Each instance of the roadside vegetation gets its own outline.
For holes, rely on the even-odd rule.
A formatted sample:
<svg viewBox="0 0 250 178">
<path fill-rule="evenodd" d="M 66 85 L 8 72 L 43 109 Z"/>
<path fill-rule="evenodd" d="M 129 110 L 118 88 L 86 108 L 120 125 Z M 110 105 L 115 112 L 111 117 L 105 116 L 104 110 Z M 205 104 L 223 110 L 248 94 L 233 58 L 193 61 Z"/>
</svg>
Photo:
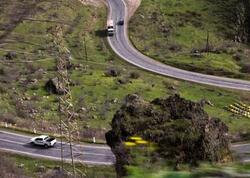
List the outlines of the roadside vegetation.
<svg viewBox="0 0 250 178">
<path fill-rule="evenodd" d="M 163 0 L 143 0 L 139 8 L 132 19 L 129 25 L 129 32 L 130 38 L 137 49 L 149 56 L 163 63 L 187 70 L 209 74 L 250 80 L 250 70 L 249 28 L 249 17 L 248 10 L 249 2 L 229 0 L 222 1 L 206 0 L 171 0 L 167 1 Z"/>
<path fill-rule="evenodd" d="M 214 165 L 203 164 L 198 168 L 193 169 L 187 166 L 183 165 L 181 166 L 179 171 L 175 171 L 168 168 L 167 166 L 163 167 L 159 166 L 153 168 L 149 166 L 146 170 L 145 167 L 139 166 L 129 166 L 128 171 L 129 169 L 129 172 L 127 178 L 142 178 L 140 177 L 149 178 L 170 178 L 168 177 L 175 178 L 190 178 L 217 177 L 227 177 L 248 176 L 249 168 L 249 164 L 244 164 L 246 165 L 240 164 L 218 165 L 214 164 Z"/>
<path fill-rule="evenodd" d="M 63 174 L 60 170 L 61 162 L 57 161 L 44 160 L 42 159 L 28 158 L 24 156 L 16 155 L 12 154 L 8 154 L 1 152 L 0 155 L 0 167 L 1 169 L 0 174 L 1 178 L 31 178 L 35 177 L 48 178 L 64 178 L 74 177 L 67 172 L 71 173 L 71 165 L 66 162 L 64 166 L 65 170 Z M 76 164 L 77 173 L 77 177 L 96 178 L 115 178 L 115 172 L 113 167 L 103 166 L 97 166 L 99 167 Z"/>
</svg>

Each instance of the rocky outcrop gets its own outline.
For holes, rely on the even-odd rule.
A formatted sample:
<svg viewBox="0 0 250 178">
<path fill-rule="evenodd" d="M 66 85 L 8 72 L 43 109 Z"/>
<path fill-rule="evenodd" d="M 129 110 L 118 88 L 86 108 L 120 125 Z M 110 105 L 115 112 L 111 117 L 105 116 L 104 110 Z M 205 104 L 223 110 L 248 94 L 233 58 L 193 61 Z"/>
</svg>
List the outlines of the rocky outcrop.
<svg viewBox="0 0 250 178">
<path fill-rule="evenodd" d="M 65 87 L 63 87 L 63 84 L 59 81 L 58 77 L 57 77 L 50 79 L 46 82 L 45 87 L 46 91 L 51 94 L 55 94 L 62 95 L 67 94 L 65 93 L 69 90 Z"/>
<path fill-rule="evenodd" d="M 186 100 L 177 95 L 172 96 L 166 99 L 156 99 L 151 102 L 144 101 L 140 96 L 134 94 L 126 96 L 125 102 L 116 113 L 112 121 L 112 129 L 106 135 L 107 143 L 111 148 L 116 157 L 116 168 L 119 178 L 127 173 L 123 167 L 133 162 L 128 149 L 124 146 L 123 142 L 127 140 L 130 136 L 137 135 L 148 141 L 155 143 L 158 146 L 155 152 L 158 156 L 167 160 L 172 160 L 173 164 L 184 163 L 196 164 L 200 160 L 221 162 L 225 160 L 225 158 L 229 158 L 230 153 L 229 148 L 229 142 L 227 136 L 228 127 L 218 119 L 212 118 L 205 112 L 201 104 Z"/>
</svg>

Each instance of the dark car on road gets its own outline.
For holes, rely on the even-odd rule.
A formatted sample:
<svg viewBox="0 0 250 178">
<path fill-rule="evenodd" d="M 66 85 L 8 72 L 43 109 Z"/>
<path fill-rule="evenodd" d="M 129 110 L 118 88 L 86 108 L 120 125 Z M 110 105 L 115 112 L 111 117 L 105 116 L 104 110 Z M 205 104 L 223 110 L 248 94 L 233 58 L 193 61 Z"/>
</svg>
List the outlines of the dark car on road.
<svg viewBox="0 0 250 178">
<path fill-rule="evenodd" d="M 120 19 L 117 24 L 120 25 L 124 25 L 124 20 L 122 19 Z"/>
</svg>

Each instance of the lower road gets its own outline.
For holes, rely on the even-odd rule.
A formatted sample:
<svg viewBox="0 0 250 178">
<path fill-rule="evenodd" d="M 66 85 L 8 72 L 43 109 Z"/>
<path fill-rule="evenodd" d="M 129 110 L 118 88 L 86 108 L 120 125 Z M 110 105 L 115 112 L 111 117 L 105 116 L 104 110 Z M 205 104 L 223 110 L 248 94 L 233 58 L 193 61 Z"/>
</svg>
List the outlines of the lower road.
<svg viewBox="0 0 250 178">
<path fill-rule="evenodd" d="M 58 143 L 52 148 L 46 148 L 35 146 L 29 144 L 31 137 L 29 136 L 8 132 L 0 130 L 0 151 L 13 152 L 11 153 L 19 154 L 27 156 L 47 159 L 56 160 L 61 160 L 61 154 L 60 143 Z M 104 145 L 85 144 L 79 145 L 73 145 L 74 159 L 77 162 L 81 162 L 86 164 L 99 165 L 111 165 L 115 163 L 115 158 L 109 147 Z M 250 144 L 233 144 L 231 148 L 236 154 L 239 158 L 241 162 L 250 162 Z M 64 159 L 67 163 L 71 161 L 69 144 L 63 143 L 63 151 Z"/>
<path fill-rule="evenodd" d="M 250 163 L 250 143 L 243 143 L 241 144 L 233 144 L 231 148 L 236 154 L 236 158 L 237 156 L 238 158 L 241 162 L 246 162 Z"/>
<path fill-rule="evenodd" d="M 108 41 L 113 51 L 123 59 L 132 64 L 140 68 L 159 74 L 183 80 L 204 84 L 234 89 L 250 91 L 250 81 L 241 80 L 215 76 L 202 74 L 190 71 L 183 70 L 163 64 L 146 56 L 141 53 L 133 46 L 129 40 L 127 29 L 128 29 L 127 21 L 128 14 L 128 10 L 124 0 L 108 0 L 109 12 L 109 19 L 113 19 L 115 26 L 115 33 L 113 37 L 108 37 Z M 121 19 L 125 19 L 124 25 L 117 25 L 117 22 Z"/>
<path fill-rule="evenodd" d="M 32 137 L 4 131 L 0 131 L 0 150 L 2 151 L 11 152 L 32 157 L 42 158 L 54 160 L 61 160 L 61 144 L 57 143 L 54 147 L 50 148 L 45 148 L 29 144 L 31 138 Z M 84 144 L 82 145 L 73 145 L 74 160 L 77 162 L 81 162 L 86 164 L 101 165 L 111 165 L 115 163 L 115 158 L 113 154 L 108 146 L 102 145 Z M 69 144 L 63 142 L 63 155 L 65 162 L 71 161 L 70 150 Z"/>
</svg>

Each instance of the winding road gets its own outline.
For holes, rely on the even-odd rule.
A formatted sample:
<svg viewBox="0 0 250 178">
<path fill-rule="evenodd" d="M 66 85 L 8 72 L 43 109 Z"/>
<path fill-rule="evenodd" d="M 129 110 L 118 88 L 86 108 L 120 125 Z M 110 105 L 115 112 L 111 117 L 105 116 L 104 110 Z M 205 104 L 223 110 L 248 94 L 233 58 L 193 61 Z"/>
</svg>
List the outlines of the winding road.
<svg viewBox="0 0 250 178">
<path fill-rule="evenodd" d="M 27 156 L 55 160 L 61 160 L 61 155 L 60 142 L 56 144 L 53 148 L 46 148 L 29 144 L 31 137 L 29 136 L 8 132 L 0 130 L 0 150 L 3 151 L 10 152 Z M 78 145 L 73 145 L 74 160 L 81 163 L 97 165 L 111 165 L 115 162 L 115 158 L 109 147 L 104 145 L 100 145 L 86 144 L 80 145 L 76 144 Z M 70 149 L 69 144 L 63 142 L 63 152 L 64 162 L 71 162 Z"/>
<path fill-rule="evenodd" d="M 46 149 L 42 147 L 36 146 L 29 144 L 31 137 L 26 135 L 9 132 L 0 129 L 0 151 L 13 152 L 11 153 L 23 155 L 31 157 L 47 159 L 56 160 L 61 160 L 61 155 L 60 142 L 55 145 L 55 147 Z M 115 163 L 115 157 L 108 146 L 104 145 L 82 144 L 83 145 L 77 144 L 73 145 L 74 161 L 94 165 L 111 165 Z M 233 144 L 230 149 L 235 152 L 241 162 L 250 162 L 250 144 Z M 65 162 L 69 162 L 71 161 L 69 144 L 63 142 L 63 153 Z"/>
<path fill-rule="evenodd" d="M 250 82 L 241 80 L 227 78 L 201 74 L 183 70 L 162 64 L 142 54 L 137 50 L 133 46 L 130 42 L 127 35 L 127 7 L 123 0 L 107 0 L 110 11 L 109 18 L 112 18 L 116 23 L 121 19 L 125 19 L 125 24 L 121 26 L 116 25 L 116 34 L 112 37 L 108 37 L 108 40 L 111 47 L 119 56 L 128 62 L 143 69 L 159 74 L 183 80 L 204 84 L 227 88 L 250 91 Z M 0 151 L 12 152 L 16 154 L 20 154 L 33 157 L 44 158 L 55 160 L 61 160 L 61 155 L 60 144 L 57 144 L 55 147 L 47 149 L 30 145 L 29 142 L 32 137 L 0 130 Z M 109 147 L 102 145 L 96 145 L 85 144 L 81 145 L 73 145 L 74 155 L 75 161 L 88 164 L 101 165 L 111 165 L 115 162 L 115 158 Z M 241 162 L 250 162 L 250 144 L 240 144 L 238 145 L 233 145 L 231 149 L 240 155 Z M 67 143 L 63 143 L 64 161 L 71 161 L 69 145 Z"/>
<path fill-rule="evenodd" d="M 127 7 L 124 0 L 107 0 L 109 9 L 109 19 L 113 19 L 115 24 L 116 22 L 123 18 L 125 22 L 123 26 L 119 25 L 115 25 L 115 35 L 111 37 L 108 37 L 108 41 L 113 51 L 119 56 L 126 61 L 140 68 L 159 74 L 166 76 L 197 83 L 210 85 L 227 88 L 250 91 L 250 82 L 242 80 L 236 79 L 232 79 L 228 78 L 202 74 L 184 70 L 169 66 L 156 61 L 146 56 L 141 53 L 130 43 L 127 30 L 128 28 L 127 21 L 128 23 L 127 14 Z"/>
</svg>

